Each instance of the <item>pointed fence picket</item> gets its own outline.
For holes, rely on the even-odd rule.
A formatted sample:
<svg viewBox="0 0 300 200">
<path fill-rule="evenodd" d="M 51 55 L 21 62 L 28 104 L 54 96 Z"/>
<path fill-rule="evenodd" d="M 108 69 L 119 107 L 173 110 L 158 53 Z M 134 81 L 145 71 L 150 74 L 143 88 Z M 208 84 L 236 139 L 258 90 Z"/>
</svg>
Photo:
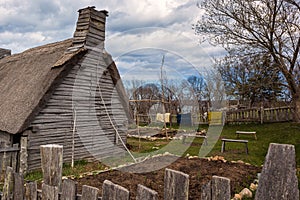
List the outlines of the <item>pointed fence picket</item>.
<svg viewBox="0 0 300 200">
<path fill-rule="evenodd" d="M 41 200 L 130 200 L 130 194 L 127 189 L 108 180 L 104 181 L 102 189 L 102 197 L 99 197 L 99 189 L 94 187 L 84 185 L 82 188 L 82 194 L 77 194 L 77 183 L 69 178 L 62 181 L 56 177 L 61 177 L 62 155 L 62 146 L 52 145 L 41 146 L 41 152 L 48 152 L 42 155 L 43 182 L 42 186 L 42 190 L 37 190 L 37 182 L 32 182 L 24 183 L 24 179 L 22 174 L 14 172 L 13 167 L 7 167 L 3 191 L 0 196 L 0 200 Z M 293 198 L 299 198 L 299 192 L 295 168 L 295 149 L 293 145 L 287 145 L 271 144 L 268 152 L 260 181 L 267 184 L 260 184 L 258 188 L 256 199 L 264 199 L 272 194 L 275 198 L 280 196 L 287 200 Z M 189 197 L 189 175 L 182 172 L 166 168 L 164 180 L 164 200 L 187 200 Z M 200 189 L 203 190 L 199 199 L 206 200 L 230 200 L 230 181 L 228 178 L 213 176 L 211 181 Z M 136 200 L 158 200 L 159 197 L 157 192 L 142 185 L 138 185 Z M 272 174 L 281 174 L 284 178 L 277 177 L 273 177 Z M 290 180 L 294 183 L 291 185 Z"/>
</svg>

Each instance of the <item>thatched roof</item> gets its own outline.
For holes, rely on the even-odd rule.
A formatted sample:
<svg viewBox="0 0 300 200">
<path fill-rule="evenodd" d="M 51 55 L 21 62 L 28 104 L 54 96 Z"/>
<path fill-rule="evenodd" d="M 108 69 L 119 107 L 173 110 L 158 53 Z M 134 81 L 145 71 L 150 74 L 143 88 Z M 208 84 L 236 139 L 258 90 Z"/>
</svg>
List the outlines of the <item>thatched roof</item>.
<svg viewBox="0 0 300 200">
<path fill-rule="evenodd" d="M 72 44 L 72 40 L 70 39 L 64 41 L 50 44 L 30 49 L 22 53 L 9 56 L 0 59 L 0 130 L 13 134 L 20 132 L 26 129 L 35 114 L 40 110 L 47 98 L 51 93 L 51 88 L 55 88 L 62 78 L 72 65 L 71 63 L 77 61 L 85 52 L 83 48 L 81 48 L 77 51 L 69 53 L 65 52 Z"/>
</svg>

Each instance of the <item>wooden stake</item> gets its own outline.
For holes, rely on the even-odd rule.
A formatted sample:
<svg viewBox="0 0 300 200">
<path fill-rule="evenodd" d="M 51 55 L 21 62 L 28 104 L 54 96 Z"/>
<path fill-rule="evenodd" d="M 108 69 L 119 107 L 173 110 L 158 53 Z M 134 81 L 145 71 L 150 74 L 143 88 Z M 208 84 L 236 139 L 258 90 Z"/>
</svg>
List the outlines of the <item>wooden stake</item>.
<svg viewBox="0 0 300 200">
<path fill-rule="evenodd" d="M 43 179 L 44 183 L 50 186 L 56 186 L 59 190 L 60 191 L 62 176 L 63 155 L 63 146 L 50 144 L 51 145 L 42 145 L 40 146 L 41 160 L 41 164 L 43 175 Z"/>
</svg>

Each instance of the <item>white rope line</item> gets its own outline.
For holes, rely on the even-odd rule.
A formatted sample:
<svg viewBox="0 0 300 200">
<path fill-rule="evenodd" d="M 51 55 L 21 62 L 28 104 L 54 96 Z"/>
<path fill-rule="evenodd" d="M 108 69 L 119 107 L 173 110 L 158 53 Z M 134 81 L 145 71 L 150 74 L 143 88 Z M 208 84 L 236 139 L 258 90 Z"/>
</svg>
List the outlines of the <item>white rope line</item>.
<svg viewBox="0 0 300 200">
<path fill-rule="evenodd" d="M 101 89 L 98 75 L 98 68 L 100 65 L 98 64 L 96 69 L 97 71 L 96 75 L 97 83 L 99 90 L 100 97 L 102 101 L 103 106 L 110 123 L 115 131 L 116 133 L 116 134 L 120 140 L 125 149 L 129 154 L 134 161 L 134 162 L 138 162 L 137 161 L 130 151 L 126 146 L 126 145 L 123 140 L 119 133 L 118 129 L 117 129 L 112 120 L 110 116 L 104 100 L 103 98 Z M 99 58 L 99 62 L 100 64 L 100 60 Z"/>
<path fill-rule="evenodd" d="M 130 151 L 126 146 L 126 145 L 120 135 L 112 120 L 110 116 L 107 108 L 102 95 L 101 88 L 99 82 L 100 81 L 97 81 L 98 89 L 99 87 L 99 92 L 104 108 L 108 118 L 109 118 L 109 120 L 112 126 L 121 142 L 124 147 L 129 154 L 136 163 L 137 161 Z"/>
<path fill-rule="evenodd" d="M 76 110 L 77 109 L 73 108 L 73 113 L 74 121 L 73 125 L 72 140 L 72 150 L 71 167 L 74 168 L 74 159 L 75 143 L 75 137 L 76 127 L 76 123 L 77 117 Z"/>
</svg>

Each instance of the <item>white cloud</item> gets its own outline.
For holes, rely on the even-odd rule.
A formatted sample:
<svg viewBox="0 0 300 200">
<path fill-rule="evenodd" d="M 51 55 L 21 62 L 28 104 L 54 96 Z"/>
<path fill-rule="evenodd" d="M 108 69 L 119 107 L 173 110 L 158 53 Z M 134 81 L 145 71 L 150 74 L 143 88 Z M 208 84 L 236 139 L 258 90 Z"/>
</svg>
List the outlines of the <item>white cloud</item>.
<svg viewBox="0 0 300 200">
<path fill-rule="evenodd" d="M 188 74 L 192 72 L 186 69 L 189 65 L 198 69 L 203 66 L 208 67 L 212 64 L 211 57 L 216 56 L 223 51 L 219 48 L 215 48 L 205 44 L 199 45 L 192 29 L 192 24 L 195 24 L 201 13 L 196 4 L 197 0 L 104 0 L 95 2 L 91 0 L 41 0 L 37 1 L 27 0 L 0 0 L 0 47 L 5 48 L 12 49 L 13 53 L 17 53 L 29 48 L 61 40 L 72 37 L 78 15 L 77 11 L 81 8 L 89 6 L 94 6 L 100 10 L 104 9 L 109 11 L 109 16 L 107 19 L 107 36 L 106 45 L 107 49 L 117 61 L 121 73 L 134 74 L 138 77 L 147 74 L 148 78 L 157 77 L 157 72 L 150 67 L 159 66 L 163 54 L 166 54 L 166 67 L 175 73 Z"/>
</svg>

